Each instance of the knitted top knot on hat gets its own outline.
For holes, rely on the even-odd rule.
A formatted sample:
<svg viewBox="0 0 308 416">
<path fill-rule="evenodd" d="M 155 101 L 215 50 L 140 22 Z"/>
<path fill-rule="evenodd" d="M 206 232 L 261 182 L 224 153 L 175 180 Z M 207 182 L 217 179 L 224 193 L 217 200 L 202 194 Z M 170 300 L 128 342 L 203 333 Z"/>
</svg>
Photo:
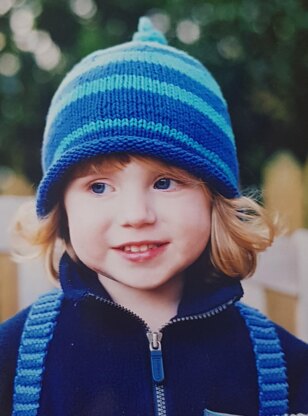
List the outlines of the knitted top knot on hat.
<svg viewBox="0 0 308 416">
<path fill-rule="evenodd" d="M 204 180 L 210 188 L 229 198 L 238 197 L 238 165 L 234 137 L 226 104 L 219 86 L 206 68 L 197 60 L 186 53 L 168 45 L 164 35 L 153 27 L 150 19 L 143 17 L 139 20 L 138 32 L 134 34 L 132 41 L 92 53 L 76 64 L 63 80 L 53 98 L 49 110 L 44 135 L 42 154 L 43 176 L 37 192 L 37 213 L 39 217 L 46 217 L 59 198 L 59 186 L 64 175 L 73 165 L 95 156 L 121 152 L 151 156 L 182 168 Z"/>
</svg>

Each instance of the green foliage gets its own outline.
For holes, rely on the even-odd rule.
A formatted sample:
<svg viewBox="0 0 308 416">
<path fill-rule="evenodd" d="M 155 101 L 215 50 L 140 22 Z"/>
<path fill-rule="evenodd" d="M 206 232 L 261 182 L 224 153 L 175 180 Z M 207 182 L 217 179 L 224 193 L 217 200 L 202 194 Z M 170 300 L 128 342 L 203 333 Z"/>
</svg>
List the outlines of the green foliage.
<svg viewBox="0 0 308 416">
<path fill-rule="evenodd" d="M 46 115 L 52 95 L 60 81 L 73 64 L 89 52 L 129 40 L 135 30 L 139 16 L 146 14 L 152 17 L 155 23 L 164 26 L 169 43 L 185 50 L 202 61 L 216 77 L 223 90 L 228 102 L 237 140 L 243 186 L 259 185 L 261 168 L 265 159 L 281 148 L 289 149 L 301 162 L 305 160 L 308 150 L 308 118 L 305 113 L 305 107 L 308 100 L 307 80 L 308 58 L 308 12 L 301 0 L 196 0 L 192 2 L 181 0 L 135 0 L 128 2 L 117 0 L 22 0 L 12 1 L 13 7 L 5 11 L 6 0 L 0 8 L 0 164 L 25 174 L 32 182 L 37 183 L 40 177 L 40 148 Z M 26 10 L 25 15 L 19 13 Z"/>
</svg>

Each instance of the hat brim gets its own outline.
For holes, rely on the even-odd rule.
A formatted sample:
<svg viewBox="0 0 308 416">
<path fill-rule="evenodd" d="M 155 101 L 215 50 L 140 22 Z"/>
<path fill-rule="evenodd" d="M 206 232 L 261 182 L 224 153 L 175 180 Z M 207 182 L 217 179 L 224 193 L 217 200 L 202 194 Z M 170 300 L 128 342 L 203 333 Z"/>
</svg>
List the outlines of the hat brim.
<svg viewBox="0 0 308 416">
<path fill-rule="evenodd" d="M 61 186 L 64 176 L 71 168 L 79 163 L 97 156 L 109 155 L 115 153 L 126 153 L 152 157 L 158 159 L 186 170 L 197 177 L 202 178 L 209 187 L 211 189 L 227 198 L 235 198 L 239 196 L 238 184 L 237 179 L 225 173 L 223 169 L 219 169 L 217 162 L 215 162 L 205 155 L 191 152 L 186 148 L 159 140 L 151 139 L 151 141 L 143 137 L 137 137 L 117 136 L 109 140 L 95 139 L 67 149 L 58 159 L 54 161 L 44 175 L 38 187 L 36 199 L 36 210 L 39 218 L 43 218 L 47 216 L 61 196 Z"/>
</svg>

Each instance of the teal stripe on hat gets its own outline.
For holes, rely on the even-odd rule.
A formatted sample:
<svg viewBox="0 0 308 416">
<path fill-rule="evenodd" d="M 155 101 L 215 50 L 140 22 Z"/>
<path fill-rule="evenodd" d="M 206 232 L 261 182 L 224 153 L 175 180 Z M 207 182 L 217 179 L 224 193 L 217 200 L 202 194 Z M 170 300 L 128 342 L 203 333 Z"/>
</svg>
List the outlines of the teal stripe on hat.
<svg viewBox="0 0 308 416">
<path fill-rule="evenodd" d="M 237 179 L 232 171 L 227 164 L 223 162 L 221 158 L 214 152 L 206 148 L 187 135 L 168 126 L 160 123 L 149 122 L 144 119 L 139 119 L 133 118 L 129 119 L 112 119 L 98 120 L 82 126 L 74 131 L 63 139 L 55 152 L 52 164 L 56 162 L 67 149 L 74 145 L 74 142 L 77 141 L 84 136 L 88 135 L 116 127 L 136 127 L 147 131 L 160 133 L 169 136 L 186 145 L 190 146 L 192 150 L 196 151 L 201 155 L 212 161 L 220 168 L 233 184 L 237 184 Z"/>
<path fill-rule="evenodd" d="M 60 98 L 64 89 L 71 81 L 84 74 L 92 70 L 106 65 L 111 62 L 114 63 L 118 62 L 122 64 L 129 64 L 129 62 L 138 62 L 146 64 L 158 64 L 164 67 L 174 69 L 183 74 L 191 78 L 193 81 L 198 82 L 204 87 L 208 89 L 225 103 L 220 88 L 217 83 L 209 72 L 203 68 L 199 68 L 193 65 L 187 63 L 187 58 L 184 62 L 180 55 L 176 57 L 172 55 L 164 55 L 162 60 L 161 50 L 154 49 L 150 51 L 146 50 L 141 51 L 137 51 L 132 48 L 122 49 L 124 48 L 112 48 L 112 51 L 102 51 L 100 55 L 95 59 L 82 61 L 79 65 L 69 72 L 62 82 L 54 98 L 55 103 Z"/>
<path fill-rule="evenodd" d="M 106 91 L 126 89 L 131 89 L 142 90 L 177 100 L 192 107 L 210 119 L 231 141 L 235 147 L 233 132 L 230 124 L 226 122 L 225 118 L 206 102 L 194 94 L 175 85 L 153 79 L 148 77 L 129 75 L 126 74 L 122 75 L 117 75 L 110 76 L 91 82 L 86 82 L 81 85 L 69 93 L 63 96 L 61 100 L 51 108 L 46 125 L 46 135 L 48 136 L 50 127 L 54 119 L 68 106 L 72 103 L 86 96 Z"/>
</svg>

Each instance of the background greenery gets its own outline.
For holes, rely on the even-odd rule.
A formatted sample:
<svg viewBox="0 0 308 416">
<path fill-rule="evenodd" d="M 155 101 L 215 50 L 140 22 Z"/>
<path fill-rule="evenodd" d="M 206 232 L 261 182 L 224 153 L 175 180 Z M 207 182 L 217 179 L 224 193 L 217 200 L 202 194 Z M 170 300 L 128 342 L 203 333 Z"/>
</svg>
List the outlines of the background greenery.
<svg viewBox="0 0 308 416">
<path fill-rule="evenodd" d="M 303 0 L 177 0 L 130 0 L 0 0 L 0 166 L 10 168 L 25 175 L 32 183 L 37 184 L 41 175 L 40 164 L 40 148 L 46 115 L 51 97 L 64 75 L 80 58 L 94 50 L 129 40 L 136 29 L 138 16 L 149 15 L 158 27 L 165 32 L 170 44 L 185 50 L 202 61 L 216 77 L 228 102 L 237 141 L 243 187 L 259 185 L 261 168 L 266 159 L 279 149 L 288 149 L 303 163 L 308 154 L 308 116 L 307 112 L 308 92 L 308 11 L 307 2 Z"/>
</svg>

